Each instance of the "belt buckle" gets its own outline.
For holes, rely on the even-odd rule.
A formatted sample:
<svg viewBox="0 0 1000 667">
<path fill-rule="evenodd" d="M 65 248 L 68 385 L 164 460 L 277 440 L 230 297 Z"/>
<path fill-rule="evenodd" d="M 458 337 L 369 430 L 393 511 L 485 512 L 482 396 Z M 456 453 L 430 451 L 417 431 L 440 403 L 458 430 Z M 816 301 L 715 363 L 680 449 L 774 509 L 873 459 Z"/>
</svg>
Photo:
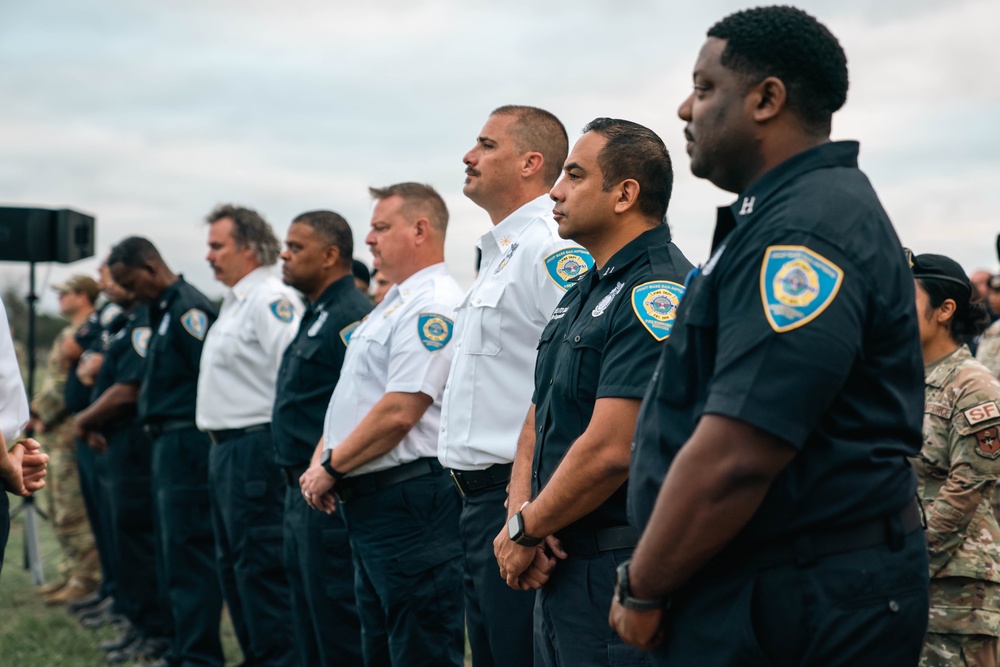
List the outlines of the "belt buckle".
<svg viewBox="0 0 1000 667">
<path fill-rule="evenodd" d="M 451 477 L 461 496 L 465 498 L 466 493 L 454 469 L 448 469 Z"/>
</svg>

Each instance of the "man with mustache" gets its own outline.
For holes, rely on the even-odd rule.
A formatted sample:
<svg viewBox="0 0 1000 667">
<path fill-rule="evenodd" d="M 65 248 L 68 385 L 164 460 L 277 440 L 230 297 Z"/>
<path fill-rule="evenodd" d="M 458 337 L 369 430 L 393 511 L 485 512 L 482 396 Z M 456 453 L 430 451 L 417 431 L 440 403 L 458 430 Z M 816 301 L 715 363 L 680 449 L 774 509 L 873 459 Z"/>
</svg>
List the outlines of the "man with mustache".
<svg viewBox="0 0 1000 667">
<path fill-rule="evenodd" d="M 831 118 L 847 99 L 847 60 L 836 38 L 812 16 L 792 7 L 762 7 L 734 13 L 711 28 L 694 67 L 694 90 L 680 107 L 693 173 L 738 196 L 736 203 L 718 210 L 711 257 L 691 279 L 670 340 L 665 345 L 636 426 L 629 501 L 631 524 L 643 533 L 631 561 L 620 566 L 611 622 L 627 642 L 653 651 L 656 665 L 916 665 L 928 620 L 928 559 L 916 503 L 914 474 L 906 459 L 920 452 L 923 405 L 922 367 L 912 278 L 903 249 L 868 179 L 858 170 L 856 142 L 830 142 Z"/>
<path fill-rule="evenodd" d="M 196 420 L 199 429 L 207 433 L 212 442 L 209 460 L 213 520 L 222 588 L 244 655 L 255 664 L 290 666 L 295 663 L 294 649 L 286 625 L 290 602 L 282 554 L 282 532 L 285 485 L 275 458 L 270 426 L 278 368 L 285 349 L 294 336 L 303 309 L 300 300 L 272 271 L 281 248 L 269 224 L 255 210 L 223 204 L 206 217 L 209 229 L 207 258 L 219 281 L 228 287 L 216 323 L 207 334 L 200 363 Z"/>
<path fill-rule="evenodd" d="M 521 424 L 511 416 L 522 414 L 530 403 L 533 368 L 539 334 L 559 301 L 572 284 L 569 278 L 581 275 L 593 262 L 586 250 L 558 236 L 548 192 L 556 182 L 568 149 L 565 129 L 555 116 L 535 107 L 507 106 L 494 109 L 464 161 L 467 166 L 464 194 L 488 212 L 494 227 L 479 240 L 483 255 L 477 280 L 457 310 L 456 324 L 457 346 L 443 400 L 438 459 L 449 469 L 462 498 L 461 537 L 464 557 L 467 628 L 475 667 L 518 667 L 531 664 L 533 592 L 511 589 L 497 575 L 492 540 L 507 518 L 504 503 Z"/>
</svg>

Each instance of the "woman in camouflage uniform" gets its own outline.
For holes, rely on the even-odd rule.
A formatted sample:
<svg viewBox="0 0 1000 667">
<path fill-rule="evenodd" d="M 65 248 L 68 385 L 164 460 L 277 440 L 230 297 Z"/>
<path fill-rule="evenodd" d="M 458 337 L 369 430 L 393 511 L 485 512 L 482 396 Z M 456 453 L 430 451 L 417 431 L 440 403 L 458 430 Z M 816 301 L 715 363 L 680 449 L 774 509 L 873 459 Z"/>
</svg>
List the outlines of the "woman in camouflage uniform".
<svg viewBox="0 0 1000 667">
<path fill-rule="evenodd" d="M 959 264 L 944 256 L 924 254 L 912 259 L 916 288 L 916 302 L 925 369 L 925 411 L 922 450 L 913 462 L 918 478 L 918 492 L 926 517 L 931 582 L 929 627 L 920 662 L 922 667 L 953 665 L 997 666 L 997 638 L 1000 634 L 1000 529 L 989 499 L 1000 475 L 1000 382 L 957 341 L 981 332 L 989 321 L 982 303 L 971 303 L 972 285 Z"/>
</svg>

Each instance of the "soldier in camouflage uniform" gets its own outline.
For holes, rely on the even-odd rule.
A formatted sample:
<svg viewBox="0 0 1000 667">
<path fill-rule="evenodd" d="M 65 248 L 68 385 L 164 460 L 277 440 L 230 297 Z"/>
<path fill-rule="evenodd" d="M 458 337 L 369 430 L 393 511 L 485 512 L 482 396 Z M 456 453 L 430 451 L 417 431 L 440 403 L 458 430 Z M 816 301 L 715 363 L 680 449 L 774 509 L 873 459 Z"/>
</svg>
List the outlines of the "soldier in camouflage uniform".
<svg viewBox="0 0 1000 667">
<path fill-rule="evenodd" d="M 49 456 L 49 509 L 53 528 L 65 557 L 59 568 L 60 578 L 38 592 L 45 594 L 47 603 L 57 604 L 77 598 L 94 590 L 100 577 L 100 561 L 83 500 L 76 460 L 73 419 L 65 407 L 64 390 L 69 368 L 63 353 L 64 348 L 93 310 L 92 303 L 98 292 L 96 282 L 85 276 L 76 276 L 53 288 L 60 293 L 60 310 L 72 322 L 56 336 L 48 357 L 43 385 L 31 402 L 32 425 Z"/>
<path fill-rule="evenodd" d="M 989 369 L 995 377 L 1000 377 L 1000 318 L 990 326 L 983 334 L 976 353 L 976 359 Z M 994 313 L 1000 313 L 1000 275 L 991 276 L 987 284 L 987 299 L 989 307 Z"/>
<path fill-rule="evenodd" d="M 1000 382 L 958 342 L 963 336 L 980 333 L 988 320 L 983 304 L 971 302 L 972 286 L 958 263 L 939 255 L 921 255 L 913 259 L 917 309 L 925 366 L 925 411 L 922 450 L 913 463 L 918 479 L 918 492 L 926 517 L 930 572 L 930 611 L 928 632 L 921 656 L 920 667 L 971 666 L 997 666 L 997 638 L 1000 634 L 1000 526 L 992 510 L 991 497 L 1000 475 Z"/>
</svg>

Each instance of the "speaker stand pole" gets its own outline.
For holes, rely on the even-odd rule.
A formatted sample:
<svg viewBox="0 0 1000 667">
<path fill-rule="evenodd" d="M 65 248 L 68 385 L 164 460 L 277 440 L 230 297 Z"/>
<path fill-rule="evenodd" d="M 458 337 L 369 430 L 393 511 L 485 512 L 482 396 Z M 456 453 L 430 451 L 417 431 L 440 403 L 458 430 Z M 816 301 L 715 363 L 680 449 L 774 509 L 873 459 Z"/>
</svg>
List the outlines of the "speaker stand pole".
<svg viewBox="0 0 1000 667">
<path fill-rule="evenodd" d="M 20 514 L 24 514 L 24 541 L 24 568 L 31 571 L 32 579 L 37 587 L 45 583 L 38 538 L 38 518 L 46 519 L 45 514 L 37 507 L 33 496 L 26 496 L 12 513 L 12 517 Z M 27 393 L 33 399 L 36 365 L 36 303 L 38 299 L 36 291 L 35 261 L 29 261 L 29 292 L 27 296 L 29 311 L 27 347 L 28 364 Z M 34 435 L 30 426 L 26 433 L 30 437 Z"/>
</svg>

